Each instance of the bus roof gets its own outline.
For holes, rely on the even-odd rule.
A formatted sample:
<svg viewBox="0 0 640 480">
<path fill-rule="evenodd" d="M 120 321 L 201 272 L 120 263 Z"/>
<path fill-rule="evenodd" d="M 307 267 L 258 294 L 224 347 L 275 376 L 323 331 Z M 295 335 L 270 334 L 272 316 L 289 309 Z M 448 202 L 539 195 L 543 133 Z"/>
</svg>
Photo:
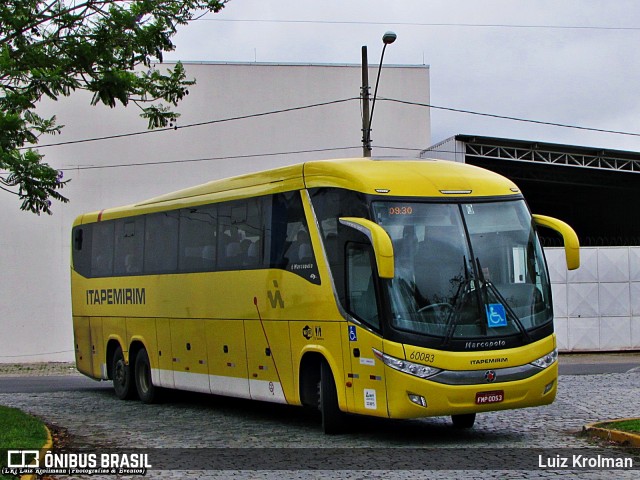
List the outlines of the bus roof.
<svg viewBox="0 0 640 480">
<path fill-rule="evenodd" d="M 331 187 L 348 189 L 368 194 L 398 197 L 482 197 L 514 195 L 520 193 L 513 182 L 493 172 L 463 163 L 429 159 L 413 160 L 375 160 L 363 158 L 319 160 L 214 181 L 155 197 L 130 206 L 105 210 L 84 216 L 85 221 L 91 221 L 94 214 L 106 218 L 114 218 L 134 213 L 145 213 L 188 206 L 276 193 L 306 188 Z"/>
</svg>

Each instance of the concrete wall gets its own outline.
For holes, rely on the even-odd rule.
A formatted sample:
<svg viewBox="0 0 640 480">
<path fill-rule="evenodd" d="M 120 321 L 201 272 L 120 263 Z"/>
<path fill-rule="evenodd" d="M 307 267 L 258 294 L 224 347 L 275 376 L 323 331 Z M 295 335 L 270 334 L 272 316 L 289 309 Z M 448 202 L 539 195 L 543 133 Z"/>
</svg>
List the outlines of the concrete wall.
<svg viewBox="0 0 640 480">
<path fill-rule="evenodd" d="M 640 247 L 584 247 L 580 249 L 582 266 L 576 271 L 567 271 L 563 248 L 546 248 L 545 252 L 551 276 L 556 328 L 559 349 L 566 352 L 636 350 L 640 349 Z"/>
<path fill-rule="evenodd" d="M 315 159 L 360 156 L 361 125 L 360 102 L 355 100 L 334 105 L 242 120 L 106 140 L 40 148 L 49 164 L 64 171 L 65 178 L 72 180 L 63 193 L 72 200 L 68 205 L 55 204 L 53 217 L 41 217 L 19 211 L 17 197 L 0 191 L 0 303 L 4 307 L 0 322 L 0 363 L 73 360 L 73 344 L 69 281 L 70 228 L 75 217 L 81 213 L 129 203 L 214 179 Z M 197 83 L 178 109 L 182 113 L 177 125 L 183 125 L 359 96 L 361 77 L 360 66 L 237 64 L 186 64 L 188 76 L 197 78 Z M 66 125 L 61 136 L 41 138 L 41 145 L 147 130 L 135 104 L 125 108 L 90 107 L 90 96 L 81 92 L 58 102 L 46 102 L 39 108 L 42 115 L 57 115 L 59 124 Z M 430 118 L 428 109 L 380 101 L 376 106 L 372 137 L 375 155 L 417 156 L 418 150 L 430 144 Z M 383 69 L 378 95 L 429 104 L 429 71 L 427 67 L 390 66 Z M 274 153 L 330 148 L 337 150 L 292 154 L 270 155 Z M 371 67 L 369 77 L 375 79 L 376 67 Z M 405 148 L 410 150 L 382 149 L 378 146 Z"/>
</svg>

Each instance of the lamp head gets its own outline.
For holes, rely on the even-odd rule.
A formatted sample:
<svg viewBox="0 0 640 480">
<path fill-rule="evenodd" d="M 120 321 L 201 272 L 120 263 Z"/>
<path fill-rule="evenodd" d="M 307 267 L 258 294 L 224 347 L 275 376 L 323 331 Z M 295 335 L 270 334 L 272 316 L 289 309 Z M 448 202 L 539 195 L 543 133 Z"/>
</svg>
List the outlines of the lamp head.
<svg viewBox="0 0 640 480">
<path fill-rule="evenodd" d="M 382 39 L 384 44 L 387 45 L 392 43 L 396 40 L 397 36 L 395 32 L 389 31 L 388 31 L 383 35 Z"/>
</svg>

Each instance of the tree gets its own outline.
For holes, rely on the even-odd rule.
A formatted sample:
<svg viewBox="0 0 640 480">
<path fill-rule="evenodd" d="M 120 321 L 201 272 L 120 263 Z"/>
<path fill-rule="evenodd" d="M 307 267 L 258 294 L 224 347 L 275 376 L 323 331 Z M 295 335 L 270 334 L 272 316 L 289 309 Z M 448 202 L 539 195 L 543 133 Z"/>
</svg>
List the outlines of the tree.
<svg viewBox="0 0 640 480">
<path fill-rule="evenodd" d="M 62 173 L 43 162 L 43 156 L 34 148 L 42 134 L 58 134 L 63 126 L 56 124 L 56 117 L 43 118 L 36 113 L 36 105 L 44 96 L 53 99 L 70 95 L 77 90 L 87 90 L 93 94 L 91 105 L 101 103 L 113 108 L 118 104 L 127 105 L 132 102 L 141 108 L 141 116 L 147 119 L 149 128 L 167 127 L 179 115 L 171 110 L 188 92 L 188 87 L 196 82 L 186 78 L 184 67 L 179 62 L 172 68 L 160 70 L 153 65 L 162 61 L 164 52 L 172 51 L 174 46 L 171 40 L 180 26 L 207 12 L 218 12 L 229 0 L 4 0 L 0 6 L 0 189 L 17 195 L 22 202 L 20 209 L 33 212 L 51 214 L 51 200 L 68 201 L 60 192 L 69 180 L 62 179 Z"/>
</svg>

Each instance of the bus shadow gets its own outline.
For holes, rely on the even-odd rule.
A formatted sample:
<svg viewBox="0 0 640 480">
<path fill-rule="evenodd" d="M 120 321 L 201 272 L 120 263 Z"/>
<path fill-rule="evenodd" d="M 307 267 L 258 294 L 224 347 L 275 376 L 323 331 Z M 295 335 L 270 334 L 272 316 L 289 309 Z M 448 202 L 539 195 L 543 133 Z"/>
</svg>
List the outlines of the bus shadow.
<svg viewBox="0 0 640 480">
<path fill-rule="evenodd" d="M 492 424 L 490 418 L 479 414 L 474 428 L 468 429 L 454 428 L 449 417 L 429 417 L 421 419 L 399 420 L 353 415 L 345 415 L 345 425 L 344 432 L 337 435 L 326 436 L 322 433 L 320 412 L 314 409 L 252 400 L 176 390 L 164 390 L 158 404 L 152 406 L 158 408 L 179 409 L 190 408 L 200 417 L 208 415 L 224 416 L 232 423 L 249 423 L 255 425 L 262 425 L 266 429 L 290 430 L 317 440 L 319 435 L 328 446 L 338 446 L 343 438 L 364 445 L 426 447 L 424 446 L 472 445 L 478 442 L 507 445 L 526 441 L 524 433 Z M 115 393 L 111 393 L 116 401 Z"/>
</svg>

